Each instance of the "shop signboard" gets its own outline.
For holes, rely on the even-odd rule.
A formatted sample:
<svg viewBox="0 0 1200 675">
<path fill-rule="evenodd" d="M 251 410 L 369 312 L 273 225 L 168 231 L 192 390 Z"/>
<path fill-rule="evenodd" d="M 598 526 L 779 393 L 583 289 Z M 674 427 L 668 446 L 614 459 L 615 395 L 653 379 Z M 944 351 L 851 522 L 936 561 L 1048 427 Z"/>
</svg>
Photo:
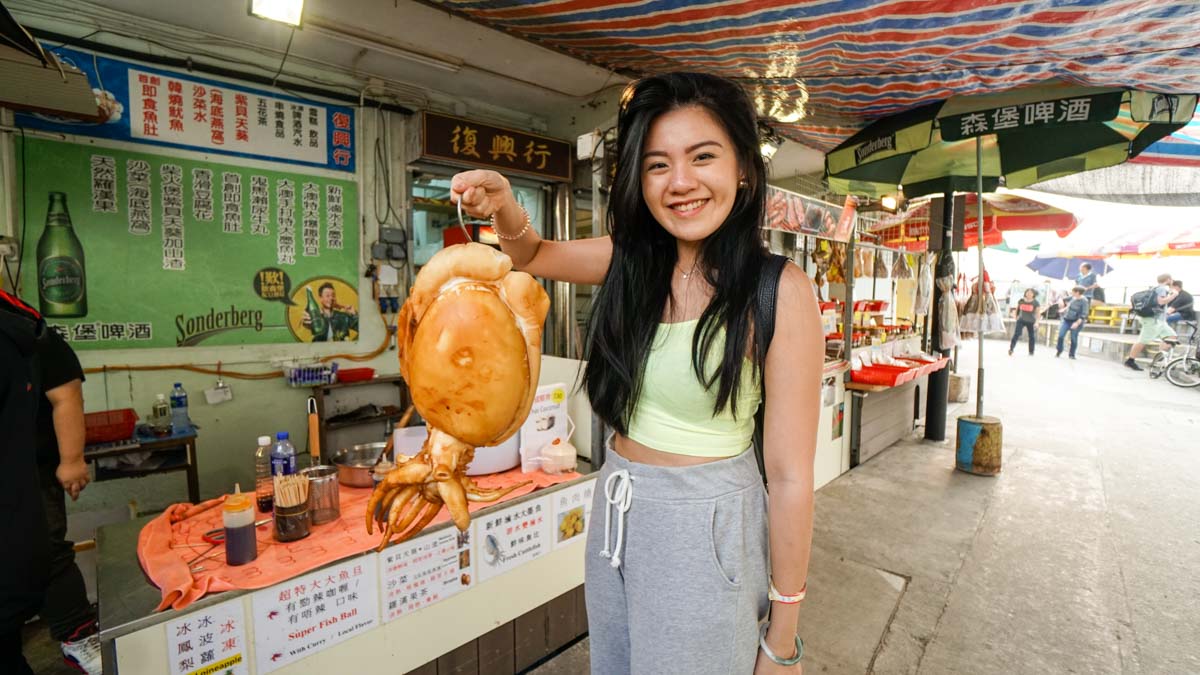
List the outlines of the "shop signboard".
<svg viewBox="0 0 1200 675">
<path fill-rule="evenodd" d="M 249 671 L 249 656 L 245 639 L 243 602 L 240 598 L 209 606 L 203 609 L 165 623 L 170 675 L 247 675 Z"/>
<path fill-rule="evenodd" d="M 429 606 L 470 588 L 475 583 L 472 547 L 472 528 L 462 533 L 452 526 L 386 548 L 380 555 L 380 594 L 383 600 L 383 622 L 388 622 Z"/>
<path fill-rule="evenodd" d="M 86 123 L 43 114 L 21 113 L 16 115 L 17 126 L 67 134 L 195 150 L 208 153 L 297 164 L 351 173 L 356 170 L 355 109 L 140 64 L 63 47 L 52 48 L 59 58 L 85 73 L 93 89 L 102 122 Z"/>
<path fill-rule="evenodd" d="M 519 503 L 473 519 L 474 538 L 478 545 L 478 581 L 484 582 L 538 558 L 551 550 L 554 524 L 552 494 Z"/>
<path fill-rule="evenodd" d="M 522 173 L 554 181 L 571 182 L 573 149 L 571 143 L 538 135 L 480 123 L 475 121 L 424 111 L 422 115 L 422 158 L 452 162 L 460 165 L 493 169 L 503 173 Z"/>
<path fill-rule="evenodd" d="M 24 230 L 22 281 L 26 296 L 76 349 L 98 349 L 286 343 L 357 339 L 358 187 L 351 177 L 321 170 L 303 174 L 285 165 L 204 161 L 201 155 L 126 144 L 77 143 L 27 137 L 16 142 L 23 180 Z"/>
<path fill-rule="evenodd" d="M 379 622 L 377 554 L 371 554 L 358 557 L 341 564 L 307 573 L 277 585 L 255 592 L 252 596 L 256 672 L 264 675 L 373 629 Z"/>
<path fill-rule="evenodd" d="M 592 502 L 597 480 L 593 478 L 559 490 L 552 494 L 554 505 L 554 550 L 586 540 L 588 524 L 592 509 Z"/>
<path fill-rule="evenodd" d="M 773 186 L 768 186 L 766 223 L 762 226 L 766 229 L 819 237 L 840 242 L 848 242 L 854 228 L 856 212 L 853 208 L 843 207 L 792 192 Z"/>
</svg>

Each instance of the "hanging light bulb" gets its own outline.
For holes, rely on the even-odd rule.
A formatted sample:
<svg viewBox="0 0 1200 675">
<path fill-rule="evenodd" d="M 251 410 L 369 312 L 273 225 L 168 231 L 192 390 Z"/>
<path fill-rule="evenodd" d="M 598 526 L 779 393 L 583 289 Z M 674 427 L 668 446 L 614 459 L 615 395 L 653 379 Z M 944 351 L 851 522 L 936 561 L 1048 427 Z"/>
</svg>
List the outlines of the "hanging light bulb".
<svg viewBox="0 0 1200 675">
<path fill-rule="evenodd" d="M 298 27 L 301 22 L 304 0 L 250 0 L 249 13 L 254 16 L 265 19 L 276 21 L 292 26 Z"/>
</svg>

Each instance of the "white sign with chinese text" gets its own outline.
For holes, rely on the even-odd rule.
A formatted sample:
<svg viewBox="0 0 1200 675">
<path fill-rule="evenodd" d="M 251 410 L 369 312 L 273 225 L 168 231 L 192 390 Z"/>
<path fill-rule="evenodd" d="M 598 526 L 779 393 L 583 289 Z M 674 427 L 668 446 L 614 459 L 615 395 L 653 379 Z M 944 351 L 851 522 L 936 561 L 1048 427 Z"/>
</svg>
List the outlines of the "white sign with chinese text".
<svg viewBox="0 0 1200 675">
<path fill-rule="evenodd" d="M 588 524 L 592 509 L 593 494 L 597 484 L 597 479 L 591 479 L 559 490 L 550 496 L 554 505 L 554 549 L 581 542 L 586 539 Z"/>
<path fill-rule="evenodd" d="M 329 135 L 326 110 L 321 107 L 167 75 L 130 68 L 128 72 L 130 101 L 130 131 L 134 139 L 170 143 L 205 149 L 275 157 L 284 160 L 324 164 L 330 155 L 327 139 L 346 152 L 347 162 L 352 145 L 350 121 Z"/>
<path fill-rule="evenodd" d="M 387 548 L 380 555 L 380 592 L 383 599 L 383 621 L 388 622 L 443 600 L 471 587 L 474 582 L 472 543 L 472 528 L 463 533 L 451 526 Z"/>
<path fill-rule="evenodd" d="M 537 559 L 551 550 L 553 531 L 553 509 L 551 500 L 552 495 L 534 499 L 478 517 L 473 518 L 474 537 L 478 545 L 478 574 L 480 582 L 496 577 L 525 563 Z"/>
<path fill-rule="evenodd" d="M 168 657 L 171 675 L 196 675 L 200 674 L 243 675 L 249 674 L 248 657 L 245 640 L 243 604 L 239 598 L 210 606 L 166 623 Z"/>
<path fill-rule="evenodd" d="M 520 430 L 521 446 L 533 453 L 550 444 L 568 442 L 569 428 L 567 416 L 567 386 L 561 382 L 539 386 L 527 418 Z"/>
<path fill-rule="evenodd" d="M 378 608 L 378 575 L 376 555 L 365 555 L 345 563 L 306 574 L 252 594 L 256 673 L 268 673 L 372 629 L 379 623 Z"/>
</svg>

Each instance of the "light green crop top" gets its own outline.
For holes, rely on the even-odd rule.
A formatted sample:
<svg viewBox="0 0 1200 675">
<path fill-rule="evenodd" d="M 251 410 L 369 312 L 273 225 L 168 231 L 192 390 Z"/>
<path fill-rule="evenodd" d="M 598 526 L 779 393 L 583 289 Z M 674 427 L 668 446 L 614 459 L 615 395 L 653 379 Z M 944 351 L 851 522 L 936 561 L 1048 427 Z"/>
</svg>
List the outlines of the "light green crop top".
<svg viewBox="0 0 1200 675">
<path fill-rule="evenodd" d="M 742 369 L 735 417 L 729 408 L 714 416 L 715 390 L 707 390 L 697 377 L 692 362 L 692 339 L 700 320 L 659 325 L 644 371 L 641 392 L 628 429 L 629 438 L 650 448 L 669 453 L 706 457 L 732 457 L 740 454 L 750 446 L 755 426 L 754 415 L 761 400 L 760 388 L 748 358 Z M 719 367 L 724 345 L 723 330 L 713 344 L 706 367 L 708 373 Z"/>
</svg>

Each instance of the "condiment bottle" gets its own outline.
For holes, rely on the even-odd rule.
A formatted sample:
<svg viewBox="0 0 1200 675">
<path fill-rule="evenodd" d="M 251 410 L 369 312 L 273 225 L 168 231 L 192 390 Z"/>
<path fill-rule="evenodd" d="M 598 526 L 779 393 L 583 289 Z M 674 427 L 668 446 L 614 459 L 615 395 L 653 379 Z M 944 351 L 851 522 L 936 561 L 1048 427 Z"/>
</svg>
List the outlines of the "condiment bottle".
<svg viewBox="0 0 1200 675">
<path fill-rule="evenodd" d="M 231 566 L 246 564 L 257 558 L 257 545 L 254 522 L 255 515 L 253 502 L 250 494 L 240 493 L 240 484 L 235 484 L 235 493 L 227 497 L 223 506 L 223 518 L 227 564 Z"/>
</svg>

